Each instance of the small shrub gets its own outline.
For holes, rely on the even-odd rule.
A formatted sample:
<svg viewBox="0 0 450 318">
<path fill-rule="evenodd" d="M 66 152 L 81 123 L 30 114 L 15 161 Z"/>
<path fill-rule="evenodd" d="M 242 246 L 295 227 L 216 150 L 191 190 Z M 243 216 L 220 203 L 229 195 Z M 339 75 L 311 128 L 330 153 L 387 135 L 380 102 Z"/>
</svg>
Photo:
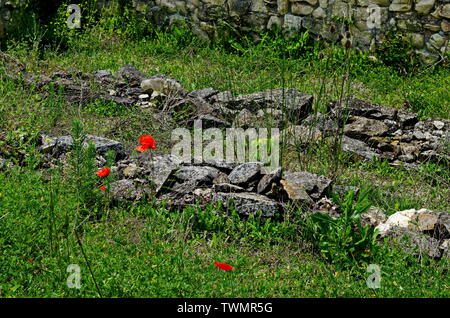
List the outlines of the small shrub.
<svg viewBox="0 0 450 318">
<path fill-rule="evenodd" d="M 355 203 L 354 192 L 350 190 L 341 204 L 341 214 L 339 218 L 335 219 L 327 214 L 315 213 L 310 216 L 307 229 L 313 242 L 326 258 L 337 265 L 345 265 L 358 263 L 369 259 L 377 252 L 376 231 L 368 226 L 362 226 L 360 220 L 361 215 L 368 210 L 371 205 L 367 199 L 368 193 L 359 195 Z M 334 201 L 339 201 L 335 195 Z"/>
<path fill-rule="evenodd" d="M 410 73 L 411 72 L 418 67 L 418 59 L 414 49 L 412 45 L 405 36 L 399 34 L 387 33 L 384 40 L 380 46 L 376 50 L 376 54 L 384 64 L 392 68 L 398 72 L 402 74 Z"/>
</svg>

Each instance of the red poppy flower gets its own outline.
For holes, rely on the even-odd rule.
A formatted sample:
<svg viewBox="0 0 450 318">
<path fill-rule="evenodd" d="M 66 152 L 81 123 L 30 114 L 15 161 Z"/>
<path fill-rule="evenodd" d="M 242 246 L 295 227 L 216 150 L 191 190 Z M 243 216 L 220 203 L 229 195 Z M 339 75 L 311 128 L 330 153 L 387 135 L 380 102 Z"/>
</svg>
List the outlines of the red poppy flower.
<svg viewBox="0 0 450 318">
<path fill-rule="evenodd" d="M 99 191 L 105 191 L 106 189 L 106 187 L 105 186 L 101 186 L 99 189 L 101 190 Z"/>
<path fill-rule="evenodd" d="M 215 260 L 214 265 L 217 267 L 223 270 L 228 271 L 234 269 L 234 267 L 226 263 L 221 263 L 216 261 Z"/>
<path fill-rule="evenodd" d="M 112 169 L 109 168 L 103 168 L 98 171 L 96 173 L 97 176 L 104 177 L 108 176 L 110 174 L 110 170 Z"/>
<path fill-rule="evenodd" d="M 154 139 L 151 135 L 143 135 L 139 138 L 139 142 L 141 145 L 136 147 L 136 150 L 142 152 L 144 152 L 149 149 L 156 149 L 156 143 Z"/>
</svg>

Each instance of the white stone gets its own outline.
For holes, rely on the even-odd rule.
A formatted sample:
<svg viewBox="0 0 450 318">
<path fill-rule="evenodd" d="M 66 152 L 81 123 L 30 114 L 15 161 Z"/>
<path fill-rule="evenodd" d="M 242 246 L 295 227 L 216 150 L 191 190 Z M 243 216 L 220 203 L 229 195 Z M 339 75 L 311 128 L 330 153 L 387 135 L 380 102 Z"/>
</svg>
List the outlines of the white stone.
<svg viewBox="0 0 450 318">
<path fill-rule="evenodd" d="M 436 129 L 441 130 L 445 125 L 445 123 L 441 121 L 433 121 L 433 125 L 434 125 Z"/>
<path fill-rule="evenodd" d="M 413 230 L 419 232 L 433 230 L 435 225 L 438 220 L 438 215 L 429 210 L 425 209 L 416 210 L 414 209 L 407 210 L 399 211 L 389 216 L 386 222 L 379 225 L 376 228 L 382 236 L 393 228 L 398 227 Z"/>
</svg>

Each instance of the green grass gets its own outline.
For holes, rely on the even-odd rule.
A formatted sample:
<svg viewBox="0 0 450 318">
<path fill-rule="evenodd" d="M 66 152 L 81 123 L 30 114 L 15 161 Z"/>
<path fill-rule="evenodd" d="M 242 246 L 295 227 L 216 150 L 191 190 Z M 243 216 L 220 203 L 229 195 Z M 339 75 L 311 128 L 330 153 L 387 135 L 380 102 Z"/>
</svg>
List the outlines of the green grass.
<svg viewBox="0 0 450 318">
<path fill-rule="evenodd" d="M 21 166 L 0 174 L 0 297 L 99 297 L 86 261 L 88 261 L 102 296 L 111 297 L 450 297 L 448 260 L 436 261 L 411 257 L 400 252 L 382 249 L 369 260 L 382 269 L 381 289 L 372 290 L 366 287 L 366 262 L 343 266 L 327 261 L 303 235 L 305 229 L 296 212 L 283 219 L 261 222 L 257 219 L 244 220 L 224 215 L 218 206 L 203 210 L 195 208 L 171 212 L 151 202 L 112 204 L 106 199 L 99 199 L 91 205 L 81 200 L 74 184 L 76 177 L 69 172 L 49 174 L 36 171 L 41 161 L 35 145 L 40 132 L 52 135 L 71 134 L 73 119 L 82 120 L 85 132 L 122 141 L 128 151 L 132 152 L 141 133 L 151 133 L 158 142 L 157 154 L 170 151 L 170 130 L 178 125 L 174 117 L 165 121 L 148 111 L 95 101 L 83 107 L 63 101 L 56 89 L 31 87 L 4 78 L 8 65 L 0 62 L 0 155 Z M 449 68 L 422 69 L 402 75 L 392 68 L 368 58 L 368 53 L 347 52 L 341 48 L 316 46 L 304 36 L 292 41 L 268 37 L 256 44 L 234 42 L 215 44 L 202 43 L 181 28 L 167 33 L 156 31 L 145 37 L 116 32 L 118 23 L 114 20 L 81 34 L 64 34 L 64 49 L 39 49 L 39 43 L 8 42 L 6 52 L 25 65 L 28 72 L 47 75 L 61 69 L 76 76 L 77 71 L 92 72 L 101 69 L 116 70 L 126 64 L 132 64 L 149 76 L 162 73 L 180 80 L 186 90 L 208 87 L 240 94 L 282 87 L 295 87 L 316 97 L 316 110 L 323 111 L 328 102 L 340 98 L 345 70 L 349 69 L 350 83 L 348 94 L 387 106 L 412 109 L 422 117 L 450 118 Z M 448 165 L 426 163 L 417 171 L 390 167 L 385 161 L 355 162 L 343 153 L 337 162 L 330 155 L 329 145 L 320 143 L 306 153 L 284 148 L 284 165 L 292 169 L 303 169 L 331 177 L 338 170 L 337 183 L 357 186 L 368 193 L 368 201 L 390 214 L 402 209 L 423 207 L 446 211 L 450 205 Z M 80 264 L 83 287 L 79 290 L 66 288 L 68 264 Z M 213 266 L 215 260 L 229 263 L 237 269 L 228 273 Z M 81 251 L 74 233 L 78 233 L 85 255 Z M 103 193 L 96 192 L 94 198 L 102 198 Z"/>
<path fill-rule="evenodd" d="M 108 297 L 448 297 L 450 293 L 450 281 L 448 277 L 448 263 L 424 259 L 420 262 L 413 258 L 394 251 L 380 260 L 372 260 L 382 268 L 381 288 L 374 290 L 367 288 L 365 280 L 369 276 L 364 265 L 343 269 L 327 263 L 301 240 L 285 240 L 286 228 L 280 225 L 264 230 L 264 226 L 252 221 L 230 221 L 221 230 L 204 231 L 197 221 L 201 220 L 201 211 L 195 208 L 174 213 L 148 203 L 133 207 L 121 206 L 110 209 L 110 219 L 84 223 L 83 229 L 83 245 L 102 295 Z M 15 169 L 7 173 L 0 173 L 0 181 L 3 186 L 0 195 L 0 243 L 2 250 L 0 257 L 0 292 L 2 297 L 97 297 L 98 295 L 84 260 L 71 234 L 66 242 L 63 235 L 65 213 L 72 214 L 76 200 L 63 184 L 54 180 L 50 185 L 41 174 L 25 169 Z M 67 275 L 66 269 L 69 264 L 80 264 L 83 285 L 80 290 L 66 288 Z M 49 234 L 49 215 L 51 196 L 56 188 L 58 192 L 54 199 L 52 208 L 56 232 Z M 212 264 L 216 260 L 232 264 L 237 269 L 230 272 L 222 272 Z M 49 244 L 49 235 L 54 237 L 54 247 Z"/>
</svg>

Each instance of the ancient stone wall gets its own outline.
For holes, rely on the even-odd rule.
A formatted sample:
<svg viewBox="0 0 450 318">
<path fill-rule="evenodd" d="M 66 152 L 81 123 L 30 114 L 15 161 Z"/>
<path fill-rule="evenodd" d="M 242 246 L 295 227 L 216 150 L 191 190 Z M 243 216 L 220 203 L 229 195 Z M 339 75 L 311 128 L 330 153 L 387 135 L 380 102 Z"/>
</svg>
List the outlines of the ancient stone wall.
<svg viewBox="0 0 450 318">
<path fill-rule="evenodd" d="M 184 0 L 133 0 L 133 7 L 139 13 L 147 16 L 158 23 L 170 23 L 176 20 L 184 20 L 190 23 L 194 32 L 202 37 L 210 39 L 218 35 L 218 29 L 225 24 L 240 31 L 257 31 L 271 28 L 275 25 L 297 32 L 307 29 L 312 33 L 330 41 L 346 41 L 350 38 L 354 46 L 366 49 L 373 48 L 382 41 L 384 35 L 389 31 L 405 34 L 424 61 L 430 63 L 438 60 L 443 53 L 448 51 L 450 35 L 450 0 L 444 0 Z M 5 33 L 5 27 L 11 19 L 11 12 L 20 0 L 0 1 L 0 36 Z"/>
<path fill-rule="evenodd" d="M 7 1 L 0 0 L 0 39 L 4 37 L 6 32 L 6 28 L 11 22 L 11 15 L 12 11 L 14 8 L 14 3 Z"/>
<path fill-rule="evenodd" d="M 450 25 L 450 5 L 449 0 L 189 0 L 185 1 L 173 0 L 134 0 L 134 6 L 137 11 L 156 17 L 163 15 L 169 21 L 184 19 L 192 23 L 193 30 L 202 37 L 209 38 L 217 36 L 217 29 L 223 22 L 242 30 L 262 30 L 271 28 L 275 25 L 289 29 L 294 32 L 308 29 L 312 33 L 332 41 L 345 41 L 350 37 L 355 46 L 365 49 L 375 46 L 382 40 L 384 34 L 388 31 L 405 34 L 425 61 L 430 63 L 437 60 L 448 48 Z"/>
</svg>

